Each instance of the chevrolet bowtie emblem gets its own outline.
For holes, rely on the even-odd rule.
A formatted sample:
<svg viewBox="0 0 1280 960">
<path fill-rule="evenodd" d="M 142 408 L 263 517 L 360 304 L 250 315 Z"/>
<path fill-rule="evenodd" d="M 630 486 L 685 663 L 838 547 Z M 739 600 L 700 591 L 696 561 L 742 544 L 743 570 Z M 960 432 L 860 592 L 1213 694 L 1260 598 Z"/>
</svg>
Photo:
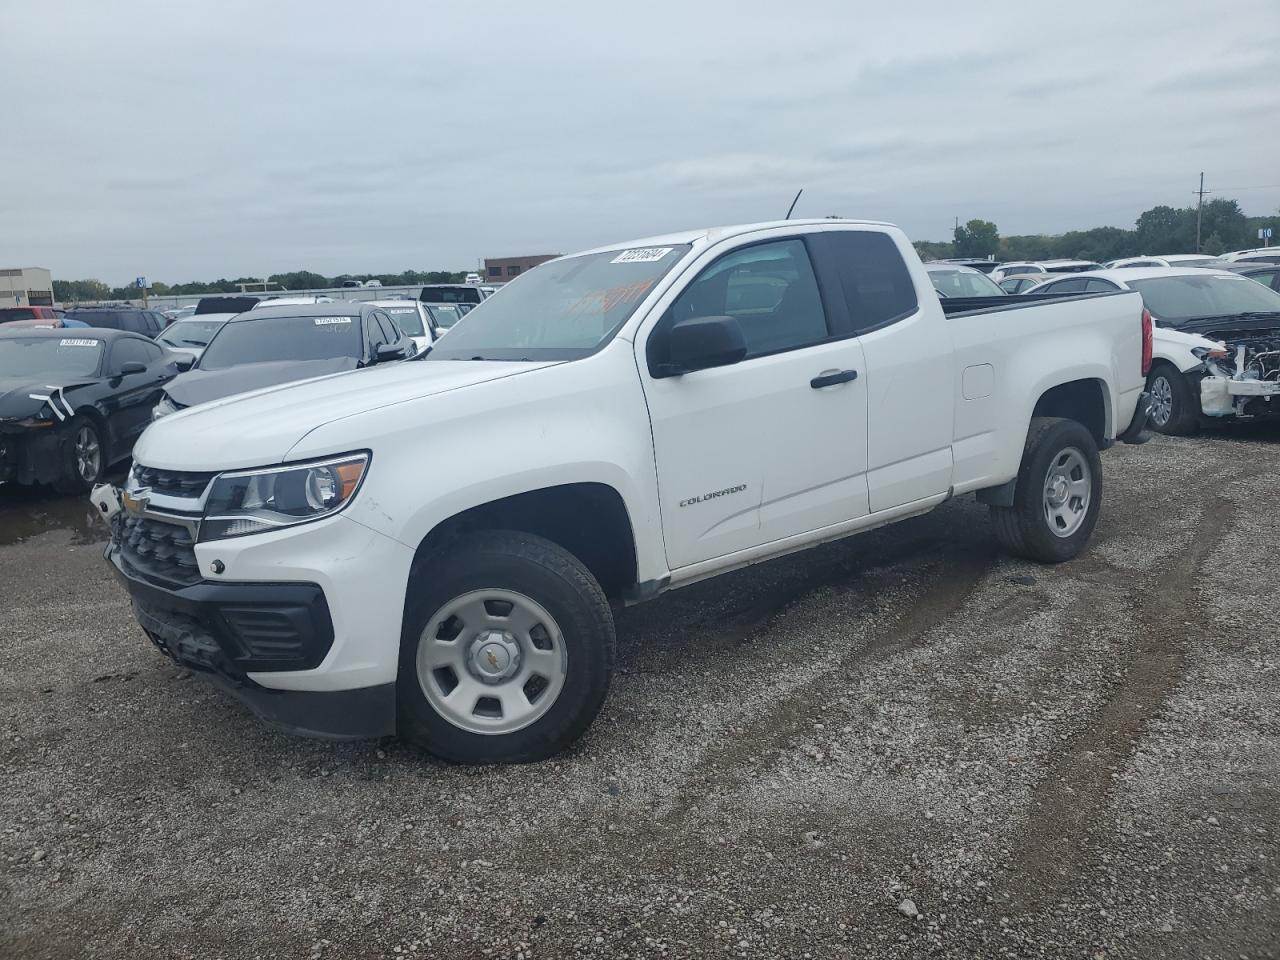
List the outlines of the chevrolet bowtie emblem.
<svg viewBox="0 0 1280 960">
<path fill-rule="evenodd" d="M 124 510 L 133 514 L 139 515 L 144 512 L 149 501 L 149 497 L 141 490 L 137 496 L 126 491 L 121 491 L 121 504 Z"/>
</svg>

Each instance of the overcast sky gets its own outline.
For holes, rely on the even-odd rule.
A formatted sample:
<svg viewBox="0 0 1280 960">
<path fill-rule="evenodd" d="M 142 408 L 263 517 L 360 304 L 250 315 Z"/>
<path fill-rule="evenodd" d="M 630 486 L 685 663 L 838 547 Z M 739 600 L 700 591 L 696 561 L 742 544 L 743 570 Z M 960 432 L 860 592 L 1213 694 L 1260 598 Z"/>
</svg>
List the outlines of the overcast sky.
<svg viewBox="0 0 1280 960">
<path fill-rule="evenodd" d="M 1156 204 L 1190 205 L 1198 176 L 1256 216 L 1280 209 L 1280 0 L 1240 0 L 1221 10 L 1197 0 L 1038 5 L 720 0 L 463 3 L 5 0 L 0 62 L 4 156 L 0 169 L 0 266 L 48 266 L 61 280 L 94 277 L 119 285 L 140 274 L 169 282 L 309 269 L 324 273 L 472 267 L 478 257 L 563 252 L 681 228 L 779 218 L 800 186 L 799 215 L 838 215 L 896 221 L 915 239 L 946 239 L 955 217 L 992 219 L 1003 234 L 1055 232 L 1104 224 L 1130 227 L 1139 212 Z"/>
</svg>

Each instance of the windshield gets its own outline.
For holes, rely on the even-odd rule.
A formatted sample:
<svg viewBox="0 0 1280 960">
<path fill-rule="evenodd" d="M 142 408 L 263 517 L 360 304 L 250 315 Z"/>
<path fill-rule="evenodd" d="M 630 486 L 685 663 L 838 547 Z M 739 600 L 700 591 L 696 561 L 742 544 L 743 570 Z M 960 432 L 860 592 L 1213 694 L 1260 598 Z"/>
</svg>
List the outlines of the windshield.
<svg viewBox="0 0 1280 960">
<path fill-rule="evenodd" d="M 1172 276 L 1127 281 L 1127 285 L 1141 293 L 1146 306 L 1156 318 L 1174 326 L 1196 318 L 1231 315 L 1253 312 L 1280 312 L 1280 294 L 1246 277 L 1210 275 L 1206 276 Z"/>
<path fill-rule="evenodd" d="M 207 345 L 222 326 L 224 321 L 178 320 L 173 323 L 155 338 L 160 342 L 176 346 L 193 347 L 203 347 Z"/>
<path fill-rule="evenodd" d="M 948 298 L 958 297 L 1003 296 L 1006 292 L 987 276 L 977 272 L 929 270 L 929 277 L 935 289 Z"/>
<path fill-rule="evenodd" d="M 0 377 L 19 377 L 28 378 L 58 375 L 83 377 L 96 375 L 103 346 L 102 341 L 96 339 L 68 337 L 14 338 L 0 338 Z"/>
<path fill-rule="evenodd" d="M 226 323 L 210 343 L 197 365 L 203 370 L 224 369 L 245 363 L 318 360 L 345 357 L 359 358 L 362 354 L 361 324 L 358 316 L 326 316 L 274 317 Z"/>
<path fill-rule="evenodd" d="M 0 310 L 0 323 L 23 320 L 34 319 L 36 315 L 34 310 L 27 308 L 4 308 Z"/>
<path fill-rule="evenodd" d="M 412 337 L 421 337 L 426 335 L 423 326 L 421 316 L 417 307 L 412 305 L 406 306 L 391 306 L 383 307 L 384 311 L 392 317 L 405 335 Z"/>
<path fill-rule="evenodd" d="M 688 244 L 611 251 L 561 259 L 543 264 L 507 285 L 500 296 L 489 299 L 476 306 L 427 359 L 570 360 L 589 355 L 613 337 L 663 275 L 678 263 L 690 248 Z"/>
</svg>

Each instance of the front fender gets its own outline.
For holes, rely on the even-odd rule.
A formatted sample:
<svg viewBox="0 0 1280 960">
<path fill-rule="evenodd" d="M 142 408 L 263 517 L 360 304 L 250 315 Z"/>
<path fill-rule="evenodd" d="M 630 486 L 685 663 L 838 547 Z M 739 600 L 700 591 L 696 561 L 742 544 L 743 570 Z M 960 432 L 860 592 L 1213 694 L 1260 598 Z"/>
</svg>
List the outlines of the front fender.
<svg viewBox="0 0 1280 960">
<path fill-rule="evenodd" d="M 1193 348 L 1215 349 L 1224 347 L 1224 343 L 1196 334 L 1186 333 L 1164 327 L 1157 326 L 1153 333 L 1153 360 L 1169 362 L 1184 374 L 1200 367 L 1203 362 L 1192 352 Z"/>
</svg>

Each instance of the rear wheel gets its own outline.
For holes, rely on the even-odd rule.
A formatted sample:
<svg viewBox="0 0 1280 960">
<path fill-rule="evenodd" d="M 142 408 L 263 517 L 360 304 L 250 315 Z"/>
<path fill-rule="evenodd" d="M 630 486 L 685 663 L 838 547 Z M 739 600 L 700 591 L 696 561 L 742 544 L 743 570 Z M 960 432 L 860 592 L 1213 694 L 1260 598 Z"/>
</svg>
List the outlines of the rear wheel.
<svg viewBox="0 0 1280 960">
<path fill-rule="evenodd" d="M 992 506 L 991 511 L 995 533 L 1002 546 L 1013 554 L 1046 563 L 1057 563 L 1073 558 L 1082 550 L 1092 534 L 1101 505 L 1102 483 L 1101 460 L 1092 434 L 1078 421 L 1057 418 L 1038 417 L 1032 419 L 1016 484 L 1013 505 L 1009 507 Z"/>
<path fill-rule="evenodd" d="M 1198 430 L 1201 408 L 1188 377 L 1168 363 L 1159 363 L 1148 376 L 1148 389 L 1151 399 L 1151 422 L 1154 429 L 1167 435 L 1184 436 L 1193 434 Z"/>
<path fill-rule="evenodd" d="M 101 481 L 106 465 L 106 451 L 98 428 L 93 421 L 82 415 L 71 419 L 65 426 L 59 453 L 62 460 L 60 477 L 54 482 L 54 489 L 65 494 L 80 494 L 88 492 L 94 485 Z"/>
<path fill-rule="evenodd" d="M 418 568 L 409 587 L 412 596 L 405 622 L 398 679 L 399 732 L 405 739 L 444 759 L 464 763 L 501 763 L 540 760 L 559 752 L 582 735 L 603 706 L 613 666 L 614 628 L 611 609 L 598 583 L 577 558 L 549 540 L 516 531 L 481 531 L 457 540 L 454 548 Z"/>
</svg>

